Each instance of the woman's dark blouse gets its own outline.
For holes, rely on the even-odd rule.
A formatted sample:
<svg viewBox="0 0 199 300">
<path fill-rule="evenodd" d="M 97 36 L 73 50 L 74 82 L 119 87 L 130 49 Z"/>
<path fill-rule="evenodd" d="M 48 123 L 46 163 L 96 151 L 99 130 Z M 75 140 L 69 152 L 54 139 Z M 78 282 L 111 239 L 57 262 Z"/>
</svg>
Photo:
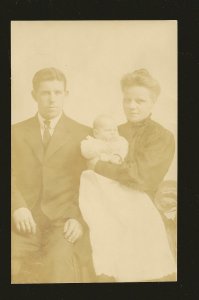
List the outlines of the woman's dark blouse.
<svg viewBox="0 0 199 300">
<path fill-rule="evenodd" d="M 95 172 L 96 172 L 104 176 L 118 181 L 123 184 L 133 188 L 137 190 L 144 191 L 153 197 L 168 170 L 173 158 L 175 150 L 175 144 L 173 134 L 159 124 L 154 121 L 149 117 L 143 121 L 135 123 L 128 122 L 119 126 L 119 131 L 122 136 L 126 138 L 129 143 L 129 150 L 126 159 L 120 166 L 109 162 L 98 161 L 95 167 Z"/>
</svg>

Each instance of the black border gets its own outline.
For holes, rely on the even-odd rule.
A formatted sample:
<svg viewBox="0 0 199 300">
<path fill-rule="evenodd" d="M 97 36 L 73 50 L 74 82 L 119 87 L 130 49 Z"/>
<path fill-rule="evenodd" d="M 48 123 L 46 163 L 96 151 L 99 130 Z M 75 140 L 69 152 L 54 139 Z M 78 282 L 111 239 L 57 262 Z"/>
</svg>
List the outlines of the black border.
<svg viewBox="0 0 199 300">
<path fill-rule="evenodd" d="M 0 0 L 0 25 L 1 92 L 1 129 L 1 156 L 0 167 L 1 171 L 0 230 L 1 237 L 0 244 L 1 259 L 0 264 L 0 299 L 7 299 L 83 299 L 110 299 L 119 298 L 136 300 L 151 299 L 164 299 L 168 300 L 177 299 L 197 299 L 199 294 L 198 271 L 198 260 L 199 252 L 198 237 L 199 227 L 198 223 L 199 215 L 199 199 L 198 178 L 199 164 L 197 144 L 199 140 L 199 131 L 197 117 L 199 110 L 197 97 L 198 93 L 199 65 L 198 51 L 199 39 L 199 0 L 183 0 L 179 1 L 171 0 L 112 0 L 95 0 L 91 1 L 81 0 Z M 169 283 L 132 283 L 80 284 L 10 285 L 10 145 L 10 100 L 11 96 L 10 87 L 10 20 L 178 20 L 178 62 L 179 80 L 178 91 L 179 97 L 178 120 L 179 128 L 178 133 L 179 145 L 178 158 L 178 200 L 179 208 L 178 217 L 178 281 Z"/>
</svg>

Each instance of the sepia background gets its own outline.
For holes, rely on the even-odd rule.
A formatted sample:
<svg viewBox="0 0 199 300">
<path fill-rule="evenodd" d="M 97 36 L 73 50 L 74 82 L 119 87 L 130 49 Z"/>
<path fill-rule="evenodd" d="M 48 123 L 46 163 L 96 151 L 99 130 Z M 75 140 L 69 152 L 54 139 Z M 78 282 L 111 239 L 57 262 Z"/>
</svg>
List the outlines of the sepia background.
<svg viewBox="0 0 199 300">
<path fill-rule="evenodd" d="M 111 113 L 119 124 L 125 121 L 122 106 L 122 94 L 120 88 L 120 79 L 124 74 L 140 68 L 145 68 L 159 81 L 161 88 L 161 93 L 153 112 L 153 118 L 174 133 L 177 142 L 177 21 L 172 21 L 12 21 L 11 26 L 11 72 L 12 102 L 12 124 L 33 116 L 36 112 L 37 106 L 31 96 L 32 84 L 32 76 L 40 69 L 46 67 L 56 67 L 61 69 L 67 77 L 69 94 L 66 101 L 64 109 L 67 115 L 82 123 L 90 126 L 96 115 L 103 113 Z M 176 155 L 166 178 L 177 179 Z"/>
</svg>

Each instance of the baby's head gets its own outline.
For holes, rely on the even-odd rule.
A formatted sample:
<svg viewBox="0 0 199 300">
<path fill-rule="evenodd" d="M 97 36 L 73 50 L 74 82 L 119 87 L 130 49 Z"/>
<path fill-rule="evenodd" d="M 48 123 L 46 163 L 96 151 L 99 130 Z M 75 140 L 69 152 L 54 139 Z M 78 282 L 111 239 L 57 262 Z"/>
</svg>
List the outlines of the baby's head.
<svg viewBox="0 0 199 300">
<path fill-rule="evenodd" d="M 117 125 L 114 119 L 108 115 L 101 115 L 97 116 L 93 123 L 93 133 L 95 138 L 107 141 L 113 141 L 118 135 L 118 130 Z"/>
</svg>

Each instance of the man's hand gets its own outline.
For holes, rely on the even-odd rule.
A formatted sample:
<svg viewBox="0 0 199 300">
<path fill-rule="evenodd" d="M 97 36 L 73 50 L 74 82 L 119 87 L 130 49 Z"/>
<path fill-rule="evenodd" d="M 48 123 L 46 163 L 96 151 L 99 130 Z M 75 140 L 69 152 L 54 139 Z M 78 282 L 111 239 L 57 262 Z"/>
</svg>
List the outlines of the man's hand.
<svg viewBox="0 0 199 300">
<path fill-rule="evenodd" d="M 64 227 L 64 235 L 67 240 L 72 243 L 76 242 L 83 234 L 83 229 L 81 224 L 75 219 L 68 219 L 65 224 Z"/>
<path fill-rule="evenodd" d="M 14 222 L 16 227 L 19 232 L 30 233 L 36 234 L 36 224 L 32 216 L 32 215 L 31 211 L 27 208 L 21 207 L 23 208 L 19 208 L 14 211 L 13 216 Z"/>
</svg>

